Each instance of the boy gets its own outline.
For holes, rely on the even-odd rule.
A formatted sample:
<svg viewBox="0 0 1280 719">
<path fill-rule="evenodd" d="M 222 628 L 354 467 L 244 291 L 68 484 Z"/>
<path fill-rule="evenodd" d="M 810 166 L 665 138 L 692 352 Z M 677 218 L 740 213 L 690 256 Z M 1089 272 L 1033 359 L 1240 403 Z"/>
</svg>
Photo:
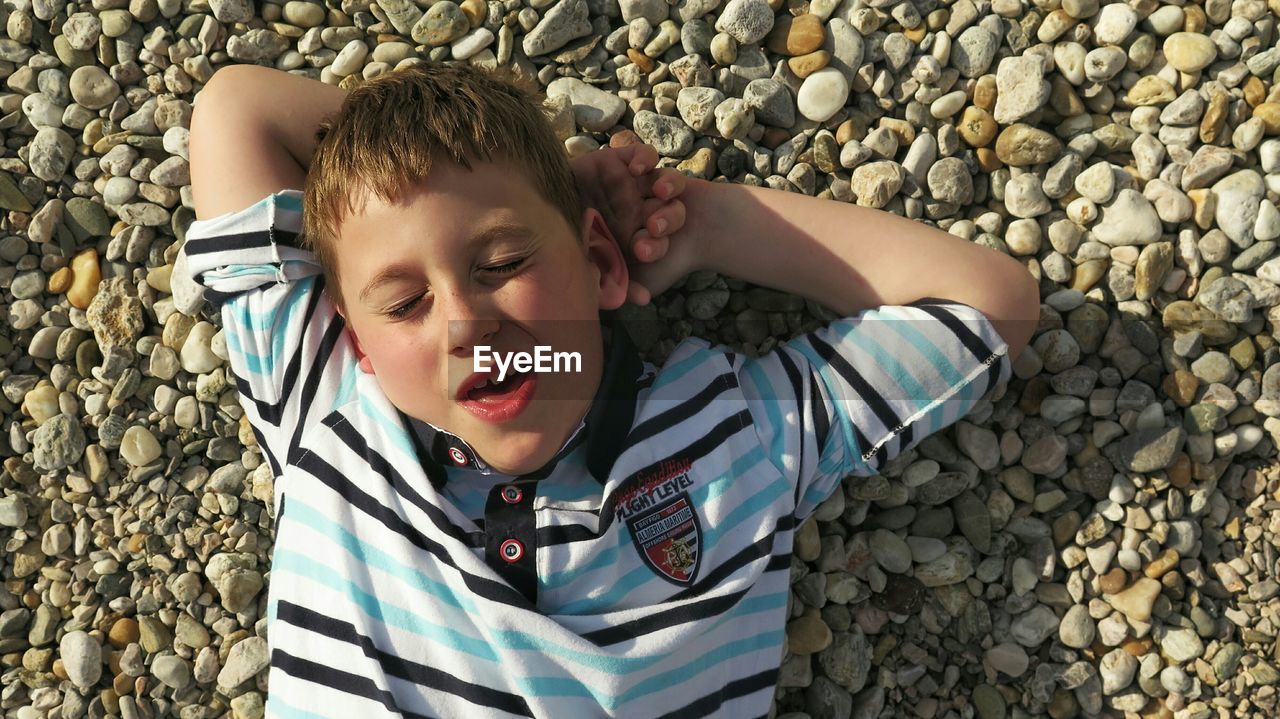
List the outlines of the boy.
<svg viewBox="0 0 1280 719">
<path fill-rule="evenodd" d="M 656 158 L 646 147 L 600 151 L 569 165 L 542 115 L 514 89 L 470 69 L 421 66 L 372 79 L 349 93 L 272 70 L 224 68 L 201 94 L 192 124 L 191 159 L 197 213 L 180 260 L 221 306 L 230 360 L 253 429 L 276 477 L 277 534 L 269 596 L 271 717 L 474 716 L 756 716 L 768 713 L 783 652 L 793 531 L 849 474 L 872 475 L 889 459 L 955 420 L 1009 376 L 1011 359 L 1026 345 L 1039 312 L 1036 285 L 1017 261 L 888 213 L 755 187 L 698 181 L 651 169 Z M 645 365 L 608 316 L 626 300 L 646 302 L 694 269 L 708 269 L 807 296 L 847 317 L 755 360 L 691 339 L 678 346 L 660 370 Z M 498 375 L 474 370 L 480 348 L 509 353 L 543 345 L 581 355 L 581 372 Z M 574 173 L 594 199 L 585 209 L 573 187 Z M 340 109 L 314 144 L 317 120 Z"/>
</svg>

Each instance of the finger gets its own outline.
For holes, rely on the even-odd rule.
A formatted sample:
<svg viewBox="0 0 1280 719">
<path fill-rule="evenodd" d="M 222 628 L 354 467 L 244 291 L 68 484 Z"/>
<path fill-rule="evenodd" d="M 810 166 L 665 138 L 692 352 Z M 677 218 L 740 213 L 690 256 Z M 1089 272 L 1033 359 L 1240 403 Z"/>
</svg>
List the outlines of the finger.
<svg viewBox="0 0 1280 719">
<path fill-rule="evenodd" d="M 686 208 L 682 202 L 674 201 L 665 205 L 661 209 L 647 217 L 646 224 L 651 230 L 654 237 L 666 237 L 679 231 L 683 228 L 686 220 Z"/>
<path fill-rule="evenodd" d="M 649 304 L 652 298 L 650 291 L 638 282 L 633 281 L 628 283 L 627 300 L 633 304 L 642 306 Z"/>
<path fill-rule="evenodd" d="M 633 260 L 644 263 L 650 262 L 653 259 L 650 254 L 653 237 L 646 228 L 642 227 L 632 235 L 628 244 L 629 250 Z"/>
<path fill-rule="evenodd" d="M 655 237 L 647 235 L 643 240 L 638 238 L 634 247 L 638 259 L 644 262 L 655 262 L 661 260 L 666 254 L 669 248 L 670 239 L 666 237 Z M 641 235 L 638 231 L 637 236 Z"/>
<path fill-rule="evenodd" d="M 630 168 L 633 175 L 639 176 L 651 171 L 656 167 L 659 157 L 656 149 L 647 144 L 632 145 L 635 151 L 630 163 Z"/>
<path fill-rule="evenodd" d="M 640 206 L 637 218 L 641 220 L 643 224 L 653 235 L 658 236 L 669 234 L 671 230 L 668 227 L 659 231 L 651 220 L 656 217 L 662 217 L 663 212 L 671 203 L 655 197 L 647 197 Z"/>
<path fill-rule="evenodd" d="M 654 172 L 653 195 L 664 200 L 669 200 L 680 195 L 687 188 L 688 176 L 674 168 L 659 168 Z"/>
</svg>

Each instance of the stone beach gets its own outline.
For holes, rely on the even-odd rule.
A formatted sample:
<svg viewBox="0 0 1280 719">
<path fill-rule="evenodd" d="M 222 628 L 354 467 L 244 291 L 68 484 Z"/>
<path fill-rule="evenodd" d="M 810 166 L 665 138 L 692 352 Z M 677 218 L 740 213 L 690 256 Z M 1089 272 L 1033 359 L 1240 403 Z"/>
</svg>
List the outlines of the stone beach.
<svg viewBox="0 0 1280 719">
<path fill-rule="evenodd" d="M 343 86 L 425 60 L 466 62 L 498 72 L 538 94 L 570 156 L 593 151 L 624 126 L 658 149 L 662 164 L 703 179 L 767 186 L 890 211 L 1016 257 L 1041 284 L 1040 326 L 1006 386 L 870 478 L 850 479 L 796 533 L 790 617 L 774 715 L 790 719 L 1120 717 L 1151 719 L 1270 718 L 1280 714 L 1280 253 L 1280 0 L 1129 1 L 1102 5 L 1095 0 L 294 0 L 5 0 L 0 7 L 0 505 L 0 714 L 18 719 L 262 717 L 267 691 L 266 597 L 273 536 L 272 477 L 238 405 L 220 322 L 175 260 L 193 216 L 187 147 L 193 101 L 218 69 L 235 63 L 270 66 Z M 649 306 L 626 308 L 638 344 L 654 362 L 691 334 L 756 354 L 831 318 L 811 301 L 699 272 Z"/>
</svg>

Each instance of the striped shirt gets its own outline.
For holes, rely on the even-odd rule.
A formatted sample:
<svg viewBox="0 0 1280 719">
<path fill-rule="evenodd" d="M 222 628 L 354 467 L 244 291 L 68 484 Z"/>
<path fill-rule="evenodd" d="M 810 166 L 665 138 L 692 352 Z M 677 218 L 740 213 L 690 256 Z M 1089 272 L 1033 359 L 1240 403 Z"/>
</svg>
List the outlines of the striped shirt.
<svg viewBox="0 0 1280 719">
<path fill-rule="evenodd" d="M 323 279 L 312 255 L 297 248 L 302 194 L 286 189 L 244 210 L 191 224 L 180 260 L 220 309 L 231 369 L 248 418 L 276 480 L 277 531 L 268 596 L 270 664 L 267 710 L 270 717 L 759 716 L 769 713 L 783 654 L 794 531 L 849 475 L 872 476 L 891 458 L 958 419 L 1011 374 L 1006 345 L 981 312 L 938 299 L 863 311 L 753 358 L 693 338 L 678 345 L 660 368 L 642 361 L 622 330 L 611 331 L 600 391 L 578 430 L 548 467 L 532 475 L 506 478 L 488 470 L 463 439 L 400 413 L 358 364 L 341 319 L 322 292 Z"/>
</svg>

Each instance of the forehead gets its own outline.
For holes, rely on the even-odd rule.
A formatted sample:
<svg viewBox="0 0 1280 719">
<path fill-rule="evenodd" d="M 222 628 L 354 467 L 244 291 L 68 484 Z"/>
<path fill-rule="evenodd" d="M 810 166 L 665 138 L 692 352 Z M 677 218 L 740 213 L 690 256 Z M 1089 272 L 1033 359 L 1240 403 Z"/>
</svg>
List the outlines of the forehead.
<svg viewBox="0 0 1280 719">
<path fill-rule="evenodd" d="M 451 162 L 437 161 L 426 176 L 402 189 L 397 197 L 384 198 L 363 183 L 353 189 L 351 209 L 344 218 L 339 229 L 339 236 L 359 236 L 373 230 L 381 235 L 407 228 L 419 233 L 426 228 L 441 231 L 472 226 L 493 216 L 501 216 L 509 220 L 526 216 L 531 222 L 556 210 L 541 195 L 523 172 L 500 162 L 472 162 L 471 170 Z"/>
</svg>

